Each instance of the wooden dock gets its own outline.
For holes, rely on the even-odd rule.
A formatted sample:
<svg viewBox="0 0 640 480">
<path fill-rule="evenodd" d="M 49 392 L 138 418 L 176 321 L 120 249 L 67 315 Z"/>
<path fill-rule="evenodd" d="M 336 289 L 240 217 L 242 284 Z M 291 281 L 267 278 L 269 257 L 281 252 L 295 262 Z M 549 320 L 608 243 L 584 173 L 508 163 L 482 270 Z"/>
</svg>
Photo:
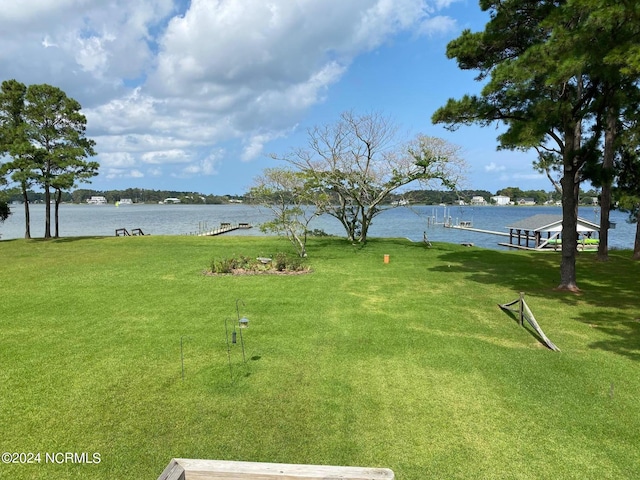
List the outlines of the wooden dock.
<svg viewBox="0 0 640 480">
<path fill-rule="evenodd" d="M 502 236 L 509 236 L 509 233 L 492 231 L 488 230 L 479 229 L 471 227 L 458 225 L 445 225 L 446 228 L 451 228 L 456 229 L 476 232 Z"/>
<path fill-rule="evenodd" d="M 241 223 L 233 224 L 225 222 L 222 222 L 219 227 L 209 230 L 203 232 L 199 232 L 195 235 L 200 236 L 214 236 L 219 235 L 230 232 L 240 229 L 249 229 L 253 227 L 247 223 Z"/>
</svg>

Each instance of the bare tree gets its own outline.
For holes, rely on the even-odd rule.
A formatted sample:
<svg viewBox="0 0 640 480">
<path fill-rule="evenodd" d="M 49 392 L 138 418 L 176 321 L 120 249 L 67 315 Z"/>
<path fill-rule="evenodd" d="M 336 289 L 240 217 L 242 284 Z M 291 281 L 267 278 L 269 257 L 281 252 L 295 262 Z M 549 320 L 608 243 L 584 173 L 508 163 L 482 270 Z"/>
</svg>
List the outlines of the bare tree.
<svg viewBox="0 0 640 480">
<path fill-rule="evenodd" d="M 391 193 L 413 182 L 425 184 L 437 181 L 448 188 L 454 188 L 462 179 L 466 164 L 459 155 L 460 148 L 442 139 L 419 135 L 409 142 L 399 138 L 397 127 L 389 118 L 378 113 L 357 115 L 349 111 L 342 114 L 336 123 L 313 128 L 308 131 L 308 146 L 293 151 L 282 158 L 303 174 L 307 180 L 306 187 L 314 200 L 318 213 L 325 213 L 334 217 L 342 224 L 350 241 L 366 242 L 369 229 L 374 217 L 379 214 L 383 203 Z"/>
</svg>

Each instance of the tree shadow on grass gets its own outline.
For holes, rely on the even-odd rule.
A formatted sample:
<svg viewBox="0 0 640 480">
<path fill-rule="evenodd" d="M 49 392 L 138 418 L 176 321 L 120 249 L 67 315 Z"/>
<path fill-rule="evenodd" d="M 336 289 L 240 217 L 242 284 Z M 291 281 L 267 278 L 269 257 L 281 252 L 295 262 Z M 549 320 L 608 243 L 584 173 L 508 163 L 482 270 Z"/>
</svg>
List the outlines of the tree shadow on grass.
<svg viewBox="0 0 640 480">
<path fill-rule="evenodd" d="M 608 351 L 620 355 L 624 356 L 634 361 L 640 361 L 640 312 L 636 311 L 635 315 L 624 312 L 613 314 L 609 311 L 605 312 L 594 311 L 588 318 L 582 317 L 576 317 L 575 320 L 588 325 L 593 328 L 608 335 L 611 339 L 598 341 L 588 344 L 589 348 Z"/>
<path fill-rule="evenodd" d="M 109 237 L 103 236 L 86 236 L 84 237 L 61 237 L 47 240 L 43 239 L 41 240 L 45 241 L 49 241 L 55 243 L 70 243 L 79 241 L 84 240 L 103 240 L 109 238 L 114 238 L 110 236 Z"/>
<path fill-rule="evenodd" d="M 4 240 L 0 240 L 0 242 L 5 243 L 16 243 L 25 241 L 29 243 L 67 243 L 90 240 L 100 240 L 110 238 L 115 238 L 110 236 L 89 236 L 77 237 L 72 237 L 46 238 L 40 237 L 27 239 L 21 238 L 17 238 Z"/>
<path fill-rule="evenodd" d="M 559 265 L 551 258 L 545 255 L 535 259 L 530 256 L 517 253 L 472 248 L 463 250 L 447 251 L 441 251 L 439 258 L 442 263 L 430 270 L 441 272 L 455 272 L 463 275 L 467 280 L 483 284 L 492 284 L 518 291 L 528 292 L 552 292 L 557 283 Z"/>
<path fill-rule="evenodd" d="M 597 262 L 594 255 L 584 254 L 578 255 L 577 266 L 577 283 L 581 290 L 577 293 L 555 290 L 560 281 L 560 257 L 554 253 L 539 252 L 525 253 L 504 252 L 478 249 L 471 249 L 443 253 L 440 258 L 444 263 L 432 269 L 436 271 L 453 271 L 464 274 L 466 279 L 484 284 L 493 284 L 543 298 L 553 297 L 569 305 L 574 305 L 579 302 L 591 304 L 595 307 L 638 308 L 638 278 L 640 278 L 640 264 L 625 256 L 625 252 L 612 254 L 610 262 Z"/>
<path fill-rule="evenodd" d="M 523 292 L 530 296 L 561 302 L 569 306 L 580 305 L 582 313 L 575 320 L 589 325 L 608 335 L 610 339 L 595 342 L 587 345 L 591 348 L 604 350 L 625 356 L 636 361 L 640 361 L 640 308 L 638 300 L 638 279 L 640 275 L 640 263 L 631 260 L 629 252 L 623 251 L 610 252 L 610 261 L 599 262 L 589 254 L 579 254 L 577 261 L 577 282 L 582 291 L 575 293 L 554 290 L 559 282 L 560 257 L 552 253 L 533 252 L 529 254 L 493 251 L 479 249 L 442 252 L 439 258 L 443 263 L 431 269 L 435 271 L 452 271 L 464 275 L 465 279 L 485 285 L 490 284 Z"/>
</svg>

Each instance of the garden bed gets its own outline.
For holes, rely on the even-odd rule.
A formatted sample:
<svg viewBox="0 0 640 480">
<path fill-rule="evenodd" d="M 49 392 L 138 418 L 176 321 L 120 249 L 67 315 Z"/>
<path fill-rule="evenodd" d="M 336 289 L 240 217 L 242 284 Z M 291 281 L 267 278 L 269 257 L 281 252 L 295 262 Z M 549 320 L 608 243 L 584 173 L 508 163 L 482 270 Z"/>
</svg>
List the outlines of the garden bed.
<svg viewBox="0 0 640 480">
<path fill-rule="evenodd" d="M 271 257 L 262 257 L 252 258 L 244 255 L 218 260 L 212 260 L 210 268 L 204 271 L 205 274 L 210 276 L 225 275 L 298 275 L 310 273 L 311 269 L 303 263 L 303 259 L 297 256 L 294 256 L 283 253 L 279 253 Z"/>
</svg>

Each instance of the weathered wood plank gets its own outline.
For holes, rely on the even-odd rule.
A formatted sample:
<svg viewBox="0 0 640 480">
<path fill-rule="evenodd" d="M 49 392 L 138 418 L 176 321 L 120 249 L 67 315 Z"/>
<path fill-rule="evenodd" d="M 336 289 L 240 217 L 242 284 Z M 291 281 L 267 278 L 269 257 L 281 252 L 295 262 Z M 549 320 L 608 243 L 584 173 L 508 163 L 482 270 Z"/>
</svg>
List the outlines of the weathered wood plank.
<svg viewBox="0 0 640 480">
<path fill-rule="evenodd" d="M 541 338 L 546 345 L 552 350 L 557 351 L 561 350 L 546 336 L 537 322 L 526 302 L 523 301 L 523 309 L 525 313 L 525 317 L 528 322 L 535 330 Z"/>
<path fill-rule="evenodd" d="M 173 459 L 157 479 L 159 480 L 185 480 L 185 473 L 184 468 L 175 461 L 175 459 Z"/>
<path fill-rule="evenodd" d="M 505 304 L 498 304 L 501 309 L 517 313 L 519 317 L 519 323 L 522 327 L 525 319 L 536 332 L 546 346 L 555 351 L 560 351 L 560 349 L 546 336 L 537 322 L 532 312 L 524 299 L 524 293 L 520 291 L 520 297 L 512 302 Z M 511 307 L 516 304 L 519 305 L 517 309 Z"/>
<path fill-rule="evenodd" d="M 370 480 L 394 480 L 395 476 L 392 470 L 385 468 L 374 468 L 360 467 L 286 464 L 192 459 L 179 459 L 173 459 L 158 480 L 227 480 Z M 184 473 L 184 477 L 170 477 L 176 470 L 172 469 L 179 467 Z"/>
</svg>

